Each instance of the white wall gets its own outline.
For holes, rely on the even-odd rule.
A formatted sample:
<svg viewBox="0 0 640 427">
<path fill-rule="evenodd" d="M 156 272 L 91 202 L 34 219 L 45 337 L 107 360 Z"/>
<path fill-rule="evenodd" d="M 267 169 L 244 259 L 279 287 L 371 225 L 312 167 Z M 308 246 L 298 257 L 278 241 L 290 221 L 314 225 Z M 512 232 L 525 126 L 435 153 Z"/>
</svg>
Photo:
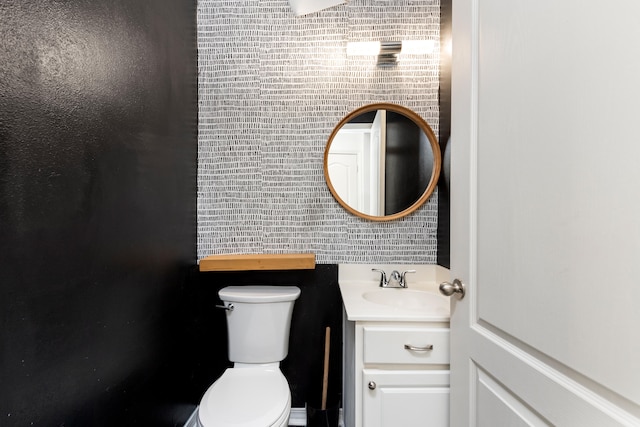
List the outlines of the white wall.
<svg viewBox="0 0 640 427">
<path fill-rule="evenodd" d="M 286 0 L 199 0 L 198 4 L 199 96 L 198 249 L 199 258 L 216 253 L 250 253 L 315 252 L 319 263 L 383 262 L 388 263 L 436 263 L 437 194 L 415 213 L 400 221 L 380 223 L 363 220 L 352 216 L 337 204 L 326 187 L 323 175 L 323 152 L 328 137 L 336 123 L 351 110 L 372 102 L 393 102 L 416 110 L 438 134 L 438 51 L 427 57 L 402 62 L 394 69 L 378 69 L 373 62 L 345 56 L 346 41 L 421 39 L 439 40 L 440 0 L 352 0 L 347 4 L 302 17 L 295 17 Z"/>
</svg>

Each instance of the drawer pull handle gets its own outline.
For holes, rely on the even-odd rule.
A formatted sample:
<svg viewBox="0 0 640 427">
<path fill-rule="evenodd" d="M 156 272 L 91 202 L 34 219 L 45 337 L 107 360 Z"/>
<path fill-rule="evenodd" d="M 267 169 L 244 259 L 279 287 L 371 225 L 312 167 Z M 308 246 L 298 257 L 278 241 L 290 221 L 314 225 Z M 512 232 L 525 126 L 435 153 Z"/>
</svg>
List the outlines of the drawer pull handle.
<svg viewBox="0 0 640 427">
<path fill-rule="evenodd" d="M 373 381 L 369 381 L 368 386 L 369 389 L 371 390 L 375 390 L 377 386 L 375 382 Z"/>
<path fill-rule="evenodd" d="M 404 349 L 412 351 L 432 351 L 433 349 L 433 345 L 427 345 L 422 347 L 410 345 L 411 344 L 405 344 L 404 347 Z"/>
</svg>

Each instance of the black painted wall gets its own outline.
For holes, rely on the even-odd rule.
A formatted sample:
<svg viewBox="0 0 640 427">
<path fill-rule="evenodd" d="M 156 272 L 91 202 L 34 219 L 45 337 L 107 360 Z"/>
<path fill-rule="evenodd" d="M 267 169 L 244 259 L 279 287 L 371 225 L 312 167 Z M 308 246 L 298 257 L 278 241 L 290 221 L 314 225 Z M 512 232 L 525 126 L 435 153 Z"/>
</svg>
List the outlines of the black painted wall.
<svg viewBox="0 0 640 427">
<path fill-rule="evenodd" d="M 385 164 L 385 215 L 394 214 L 407 209 L 415 203 L 423 194 L 431 178 L 432 171 L 433 157 L 425 154 L 431 152 L 430 143 L 416 123 L 404 115 L 387 111 Z M 407 143 L 407 141 L 418 141 L 418 143 Z"/>
<path fill-rule="evenodd" d="M 181 425 L 194 407 L 185 395 L 184 324 L 186 278 L 195 261 L 197 121 L 195 22 L 195 2 L 179 0 L 3 0 L 0 4 L 0 426 L 148 426 Z"/>
<path fill-rule="evenodd" d="M 440 104 L 439 133 L 438 137 L 443 159 L 443 165 L 438 185 L 438 196 L 437 263 L 442 266 L 450 268 L 450 189 L 446 174 L 450 167 L 449 160 L 451 125 L 451 76 L 452 4 L 452 0 L 441 0 L 440 43 L 441 54 L 440 59 L 440 76 L 439 99 Z"/>
<path fill-rule="evenodd" d="M 289 383 L 292 396 L 292 408 L 303 408 L 307 402 L 316 407 L 320 407 L 322 384 L 325 327 L 331 327 L 331 335 L 328 404 L 337 404 L 341 396 L 342 368 L 342 302 L 338 286 L 338 265 L 317 265 L 315 270 L 243 272 L 212 272 L 200 273 L 194 270 L 187 293 L 191 308 L 186 335 L 191 342 L 198 343 L 192 352 L 193 362 L 189 365 L 191 370 L 189 377 L 193 379 L 191 400 L 198 402 L 206 390 L 232 363 L 228 361 L 228 338 L 224 311 L 213 307 L 221 303 L 216 292 L 223 287 L 233 285 L 297 285 L 302 291 L 294 306 L 290 333 L 289 354 L 281 364 L 281 369 Z"/>
</svg>

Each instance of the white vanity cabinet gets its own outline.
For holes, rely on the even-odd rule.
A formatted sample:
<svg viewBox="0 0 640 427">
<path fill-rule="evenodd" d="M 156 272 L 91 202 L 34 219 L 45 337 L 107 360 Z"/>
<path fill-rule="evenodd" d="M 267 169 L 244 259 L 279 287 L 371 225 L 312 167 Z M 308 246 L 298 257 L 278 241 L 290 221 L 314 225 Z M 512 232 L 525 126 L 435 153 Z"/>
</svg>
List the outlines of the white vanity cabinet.
<svg viewBox="0 0 640 427">
<path fill-rule="evenodd" d="M 344 326 L 344 413 L 345 427 L 449 427 L 449 322 L 359 321 L 349 321 L 345 313 Z"/>
<path fill-rule="evenodd" d="M 438 284 L 450 278 L 448 270 L 437 265 L 341 264 L 337 273 L 344 309 L 343 334 L 343 415 L 345 427 L 449 427 L 449 335 L 450 301 L 439 293 Z M 415 270 L 405 288 L 392 288 L 381 286 L 379 269 L 388 273 Z"/>
</svg>

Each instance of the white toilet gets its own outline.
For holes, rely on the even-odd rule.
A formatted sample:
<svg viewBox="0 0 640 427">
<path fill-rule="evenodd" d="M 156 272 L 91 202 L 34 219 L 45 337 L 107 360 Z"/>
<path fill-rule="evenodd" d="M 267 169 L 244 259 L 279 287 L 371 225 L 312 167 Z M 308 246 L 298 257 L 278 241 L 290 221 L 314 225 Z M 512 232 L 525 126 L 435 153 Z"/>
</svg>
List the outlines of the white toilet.
<svg viewBox="0 0 640 427">
<path fill-rule="evenodd" d="M 219 296 L 226 308 L 229 348 L 229 360 L 235 363 L 233 367 L 226 369 L 222 376 L 209 387 L 201 400 L 198 411 L 198 421 L 200 427 L 287 427 L 291 406 L 291 395 L 288 382 L 280 370 L 279 363 L 287 356 L 290 325 L 294 302 L 300 296 L 300 288 L 293 286 L 230 286 L 219 290 Z"/>
</svg>

